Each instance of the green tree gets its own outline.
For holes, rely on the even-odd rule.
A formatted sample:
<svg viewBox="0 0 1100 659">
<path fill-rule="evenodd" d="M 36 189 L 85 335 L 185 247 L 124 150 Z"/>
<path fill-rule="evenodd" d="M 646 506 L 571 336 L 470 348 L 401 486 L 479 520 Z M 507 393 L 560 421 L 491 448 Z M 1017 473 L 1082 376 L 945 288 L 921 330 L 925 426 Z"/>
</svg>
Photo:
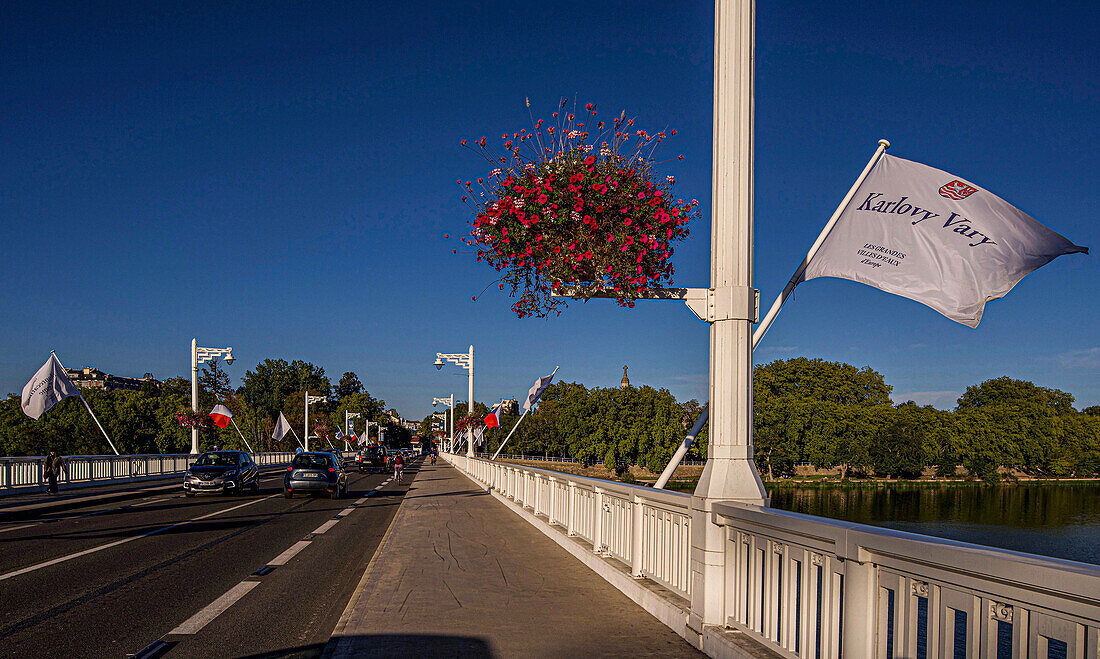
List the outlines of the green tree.
<svg viewBox="0 0 1100 659">
<path fill-rule="evenodd" d="M 364 391 L 364 387 L 357 375 L 352 372 L 345 372 L 341 377 L 337 385 L 333 391 L 337 399 L 342 399 L 350 395 L 360 393 Z"/>
</svg>

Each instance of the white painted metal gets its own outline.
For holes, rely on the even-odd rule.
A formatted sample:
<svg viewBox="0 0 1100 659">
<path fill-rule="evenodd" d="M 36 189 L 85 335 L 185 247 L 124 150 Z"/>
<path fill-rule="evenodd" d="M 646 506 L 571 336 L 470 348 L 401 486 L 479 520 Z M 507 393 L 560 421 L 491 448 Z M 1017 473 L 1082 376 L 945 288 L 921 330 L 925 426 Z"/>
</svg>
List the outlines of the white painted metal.
<svg viewBox="0 0 1100 659">
<path fill-rule="evenodd" d="M 434 397 L 433 400 L 433 407 L 440 403 L 444 403 L 449 407 L 450 413 L 450 434 L 449 445 L 447 449 L 450 453 L 454 451 L 454 409 L 455 405 L 453 392 L 448 398 Z"/>
<path fill-rule="evenodd" d="M 437 366 L 442 366 L 442 360 L 447 360 L 467 370 L 468 374 L 468 415 L 472 416 L 474 412 L 474 346 L 470 345 L 468 353 L 447 354 L 441 353 L 437 353 Z M 467 432 L 467 457 L 474 457 L 474 446 L 473 427 L 471 426 Z"/>
<path fill-rule="evenodd" d="M 764 506 L 728 501 L 711 505 L 712 525 L 719 529 L 723 540 L 719 579 L 729 587 L 723 590 L 724 626 L 744 633 L 761 647 L 760 657 L 769 650 L 785 657 L 885 657 L 888 641 L 895 657 L 917 657 L 917 645 L 924 645 L 928 657 L 952 656 L 957 621 L 965 614 L 966 657 L 998 657 L 998 636 L 1011 639 L 1010 657 L 1045 656 L 1052 645 L 1065 642 L 1070 657 L 1096 657 L 1100 646 L 1100 566 L 1043 557 L 771 509 Z M 446 453 L 441 456 L 468 476 L 540 516 L 565 535 L 574 535 L 591 543 L 592 551 L 622 564 L 636 576 L 646 578 L 676 596 L 691 601 L 700 582 L 692 577 L 693 496 Z"/>
<path fill-rule="evenodd" d="M 321 396 L 316 396 L 310 395 L 307 390 L 304 394 L 304 433 L 305 441 L 304 450 L 309 452 L 309 441 L 310 437 L 308 431 L 309 409 L 309 405 L 313 403 L 327 401 L 327 397 Z"/>
<path fill-rule="evenodd" d="M 71 488 L 102 484 L 106 482 L 136 481 L 170 475 L 182 474 L 196 458 L 191 454 L 142 454 L 138 455 L 121 455 L 65 456 L 65 467 L 58 482 L 64 487 Z M 43 470 L 44 456 L 0 457 L 0 495 L 21 493 L 45 485 Z M 264 466 L 290 463 L 294 455 L 290 452 L 250 453 L 257 465 Z"/>
<path fill-rule="evenodd" d="M 192 408 L 194 412 L 199 413 L 198 390 L 198 365 L 215 358 L 225 356 L 228 364 L 233 360 L 231 347 L 223 348 L 216 348 L 198 347 L 197 339 L 193 338 L 191 345 L 191 396 Z M 198 442 L 198 428 L 192 428 L 192 442 L 191 455 L 199 454 Z"/>
</svg>

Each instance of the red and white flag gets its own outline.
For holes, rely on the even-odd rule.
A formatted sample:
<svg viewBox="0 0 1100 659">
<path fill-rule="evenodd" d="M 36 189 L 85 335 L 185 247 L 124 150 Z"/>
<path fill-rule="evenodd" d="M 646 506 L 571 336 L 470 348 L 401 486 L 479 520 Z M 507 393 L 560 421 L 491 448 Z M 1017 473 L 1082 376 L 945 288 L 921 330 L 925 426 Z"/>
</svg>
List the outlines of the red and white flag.
<svg viewBox="0 0 1100 659">
<path fill-rule="evenodd" d="M 495 428 L 500 427 L 501 411 L 502 404 L 498 403 L 490 414 L 485 417 L 484 422 L 486 428 Z"/>
<path fill-rule="evenodd" d="M 220 428 L 227 428 L 233 416 L 232 412 L 225 406 L 221 404 L 217 404 L 212 410 L 209 415 L 216 426 Z"/>
</svg>

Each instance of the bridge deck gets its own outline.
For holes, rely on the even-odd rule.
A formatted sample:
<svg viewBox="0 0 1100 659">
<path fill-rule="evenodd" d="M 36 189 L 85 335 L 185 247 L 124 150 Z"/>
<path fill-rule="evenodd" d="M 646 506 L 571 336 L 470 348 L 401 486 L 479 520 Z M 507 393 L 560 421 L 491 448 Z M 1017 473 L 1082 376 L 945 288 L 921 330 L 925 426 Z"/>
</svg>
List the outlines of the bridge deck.
<svg viewBox="0 0 1100 659">
<path fill-rule="evenodd" d="M 326 656 L 492 656 L 496 657 L 535 656 L 702 656 L 679 636 L 448 465 L 441 462 L 435 466 L 423 465 L 393 522 L 390 533 L 371 562 L 338 625 L 326 651 Z"/>
</svg>

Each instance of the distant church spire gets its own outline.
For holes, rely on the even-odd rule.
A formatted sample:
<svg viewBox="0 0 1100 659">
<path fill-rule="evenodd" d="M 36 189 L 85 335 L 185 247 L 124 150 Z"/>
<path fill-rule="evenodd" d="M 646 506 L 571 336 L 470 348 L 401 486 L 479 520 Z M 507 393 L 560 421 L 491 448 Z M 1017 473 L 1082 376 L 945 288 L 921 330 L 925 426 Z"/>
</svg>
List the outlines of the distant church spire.
<svg viewBox="0 0 1100 659">
<path fill-rule="evenodd" d="M 620 383 L 620 389 L 625 389 L 631 386 L 629 379 L 627 375 L 627 370 L 628 368 L 625 364 L 623 367 L 623 376 Z"/>
</svg>

